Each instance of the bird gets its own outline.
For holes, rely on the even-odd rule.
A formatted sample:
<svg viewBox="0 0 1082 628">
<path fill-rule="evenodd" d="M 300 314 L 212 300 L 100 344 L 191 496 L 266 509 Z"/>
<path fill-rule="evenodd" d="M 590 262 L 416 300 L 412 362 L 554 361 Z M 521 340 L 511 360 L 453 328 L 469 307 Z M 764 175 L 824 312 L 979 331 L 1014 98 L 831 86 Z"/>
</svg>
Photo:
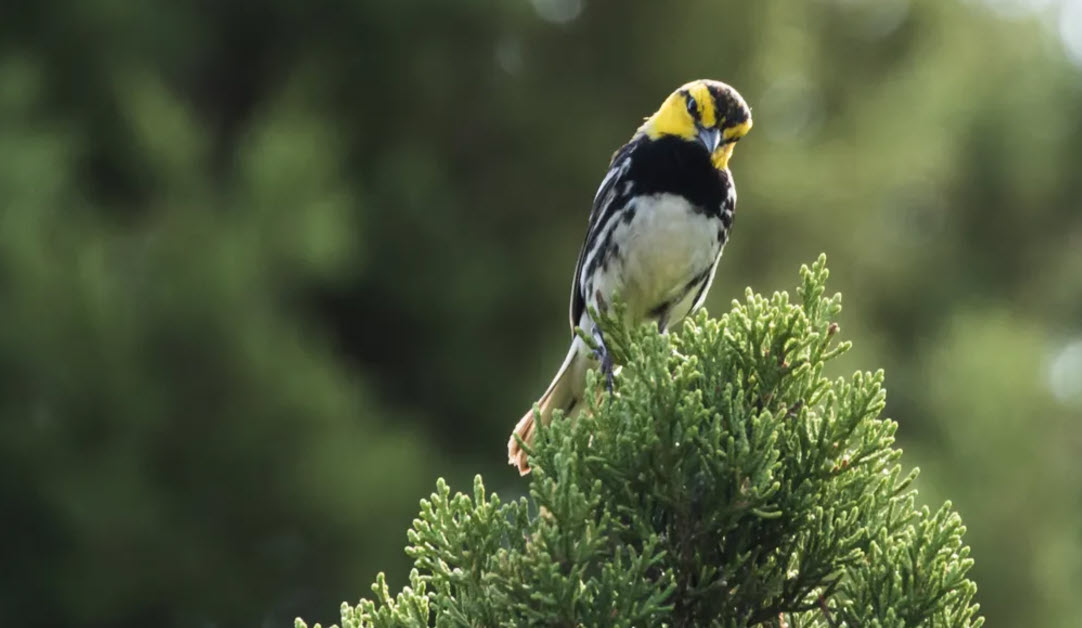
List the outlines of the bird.
<svg viewBox="0 0 1082 628">
<path fill-rule="evenodd" d="M 508 461 L 523 475 L 529 474 L 528 448 L 533 442 L 537 420 L 547 425 L 556 409 L 571 417 L 583 399 L 587 369 L 599 365 L 611 394 L 614 366 L 602 334 L 589 311 L 604 311 L 615 298 L 623 302 L 626 324 L 656 323 L 661 333 L 703 305 L 734 221 L 736 194 L 729 163 L 735 145 L 752 127 L 751 109 L 735 89 L 719 80 L 699 79 L 680 86 L 638 127 L 631 139 L 615 152 L 594 197 L 585 236 L 575 268 L 570 301 L 571 346 L 560 369 L 536 405 L 519 420 L 508 442 Z M 575 331 L 576 326 L 591 336 L 596 347 L 592 349 Z"/>
</svg>

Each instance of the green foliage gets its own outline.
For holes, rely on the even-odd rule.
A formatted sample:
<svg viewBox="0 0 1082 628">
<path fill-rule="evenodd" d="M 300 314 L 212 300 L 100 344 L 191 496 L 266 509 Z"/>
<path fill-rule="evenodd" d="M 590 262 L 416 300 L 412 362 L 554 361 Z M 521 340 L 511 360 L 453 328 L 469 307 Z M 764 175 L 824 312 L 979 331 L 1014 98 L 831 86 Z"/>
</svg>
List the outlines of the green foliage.
<svg viewBox="0 0 1082 628">
<path fill-rule="evenodd" d="M 206 143 L 200 130 L 151 107 L 165 97 L 153 81 L 125 105 L 130 118 L 158 120 L 146 126 L 148 167 L 172 182 L 135 226 L 99 218 L 83 204 L 71 163 L 79 151 L 65 135 L 39 138 L 40 113 L 31 105 L 40 74 L 31 64 L 0 64 L 0 82 L 14 89 L 0 96 L 0 117 L 28 122 L 0 136 L 0 186 L 8 200 L 0 221 L 0 269 L 4 306 L 0 311 L 0 496 L 5 513 L 4 584 L 0 589 L 0 612 L 25 625 L 94 626 L 240 624 L 258 607 L 265 623 L 282 625 L 317 598 L 333 604 L 335 583 L 371 576 L 342 562 L 312 578 L 304 567 L 329 552 L 397 558 L 380 540 L 409 520 L 386 514 L 414 506 L 404 493 L 377 491 L 378 473 L 393 473 L 401 484 L 422 491 L 426 448 L 417 435 L 393 423 L 394 414 L 306 322 L 296 300 L 313 282 L 328 281 L 357 266 L 356 249 L 342 234 L 357 230 L 344 198 L 329 129 L 270 111 L 248 134 L 248 149 L 236 155 L 237 176 L 219 184 L 228 208 L 205 181 L 172 178 L 166 167 L 181 152 Z M 306 143 L 323 145 L 322 160 L 300 155 L 293 149 Z"/>
<path fill-rule="evenodd" d="M 896 423 L 879 417 L 885 402 L 882 371 L 832 381 L 823 376 L 825 364 L 850 346 L 836 340 L 840 295 L 825 297 L 825 256 L 803 270 L 798 305 L 781 292 L 768 299 L 752 293 L 719 320 L 700 313 L 675 333 L 662 335 L 652 325 L 630 330 L 618 324 L 618 311 L 601 323 L 621 368 L 613 395 L 603 394 L 594 375 L 588 388 L 589 407 L 576 421 L 558 420 L 540 432 L 532 457 L 529 497 L 506 503 L 487 493 L 479 475 L 472 496 L 455 494 L 441 478 L 409 533 L 408 554 L 415 560 L 409 586 L 392 598 L 382 574 L 373 588 L 376 598 L 342 610 L 343 627 L 384 628 L 430 626 L 753 626 L 980 626 L 972 600 L 977 588 L 965 575 L 973 563 L 961 539 L 964 529 L 948 502 L 936 513 L 914 507 L 913 472 L 903 474 L 893 442 Z"/>
<path fill-rule="evenodd" d="M 508 429 L 549 381 L 565 352 L 568 285 L 593 194 L 614 149 L 671 88 L 696 76 L 718 77 L 738 87 L 754 109 L 756 126 L 731 161 L 740 197 L 737 222 L 707 305 L 720 314 L 745 285 L 784 286 L 798 262 L 830 250 L 835 288 L 850 296 L 841 324 L 860 344 L 833 362 L 832 376 L 867 364 L 885 368 L 892 386 L 885 414 L 897 418 L 907 464 L 920 466 L 918 506 L 952 500 L 965 515 L 982 613 L 998 625 L 1075 628 L 1082 613 L 1082 464 L 1082 378 L 1065 350 L 1082 342 L 1082 82 L 1060 46 L 1056 12 L 1073 3 L 988 0 L 709 0 L 680 5 L 619 0 L 391 0 L 125 3 L 114 0 L 4 0 L 0 28 L 0 498 L 2 506 L 0 613 L 11 625 L 90 627 L 285 625 L 297 615 L 328 623 L 340 601 L 384 568 L 392 591 L 407 583 L 410 562 L 397 546 L 433 476 L 465 488 L 475 472 L 501 497 L 526 490 L 499 456 Z M 551 21 L 556 6 L 580 11 L 568 21 Z"/>
</svg>

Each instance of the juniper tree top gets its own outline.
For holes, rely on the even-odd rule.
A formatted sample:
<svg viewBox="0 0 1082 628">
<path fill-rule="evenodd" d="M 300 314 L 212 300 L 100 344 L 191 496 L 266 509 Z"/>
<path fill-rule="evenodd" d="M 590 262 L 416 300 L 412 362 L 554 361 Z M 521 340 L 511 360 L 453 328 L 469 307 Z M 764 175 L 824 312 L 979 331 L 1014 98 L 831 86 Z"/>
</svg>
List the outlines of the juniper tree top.
<svg viewBox="0 0 1082 628">
<path fill-rule="evenodd" d="M 408 552 L 415 562 L 408 587 L 392 596 L 381 574 L 373 588 L 375 599 L 341 607 L 343 627 L 611 626 L 974 627 L 983 623 L 972 600 L 977 586 L 965 576 L 972 563 L 962 539 L 964 528 L 948 502 L 934 512 L 914 506 L 913 472 L 903 472 L 893 440 L 896 424 L 880 416 L 885 397 L 882 371 L 829 381 L 822 375 L 826 363 L 849 347 L 837 339 L 840 296 L 825 297 L 825 257 L 803 270 L 795 304 L 785 292 L 766 298 L 752 293 L 717 320 L 702 312 L 667 336 L 652 326 L 625 330 L 613 318 L 602 323 L 609 347 L 622 367 L 611 396 L 590 377 L 587 409 L 575 421 L 559 420 L 540 430 L 532 451 L 529 497 L 506 503 L 487 495 L 479 476 L 471 495 L 454 494 L 441 479 L 408 534 Z"/>
</svg>

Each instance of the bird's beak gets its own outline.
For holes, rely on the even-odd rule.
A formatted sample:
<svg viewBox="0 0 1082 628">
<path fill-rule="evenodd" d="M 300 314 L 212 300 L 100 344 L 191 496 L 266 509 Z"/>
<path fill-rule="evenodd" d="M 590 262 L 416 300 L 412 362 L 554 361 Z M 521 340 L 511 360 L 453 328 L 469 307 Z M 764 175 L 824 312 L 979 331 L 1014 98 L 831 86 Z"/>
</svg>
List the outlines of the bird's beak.
<svg viewBox="0 0 1082 628">
<path fill-rule="evenodd" d="M 709 153 L 713 154 L 722 139 L 722 133 L 720 129 L 716 128 L 700 128 L 697 134 L 697 138 L 703 145 Z"/>
</svg>

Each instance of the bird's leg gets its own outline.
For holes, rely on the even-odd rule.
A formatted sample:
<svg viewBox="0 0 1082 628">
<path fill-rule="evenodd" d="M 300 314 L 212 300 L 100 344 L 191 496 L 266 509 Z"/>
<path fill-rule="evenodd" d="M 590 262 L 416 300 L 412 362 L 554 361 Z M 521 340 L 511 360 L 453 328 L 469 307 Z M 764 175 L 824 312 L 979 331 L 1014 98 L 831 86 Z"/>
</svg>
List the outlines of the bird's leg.
<svg viewBox="0 0 1082 628">
<path fill-rule="evenodd" d="M 593 351 L 600 363 L 601 372 L 605 377 L 606 385 L 606 389 L 611 395 L 614 385 L 614 365 L 612 357 L 605 344 L 603 333 L 597 325 L 594 325 L 593 334 L 597 341 L 597 348 Z"/>
</svg>

